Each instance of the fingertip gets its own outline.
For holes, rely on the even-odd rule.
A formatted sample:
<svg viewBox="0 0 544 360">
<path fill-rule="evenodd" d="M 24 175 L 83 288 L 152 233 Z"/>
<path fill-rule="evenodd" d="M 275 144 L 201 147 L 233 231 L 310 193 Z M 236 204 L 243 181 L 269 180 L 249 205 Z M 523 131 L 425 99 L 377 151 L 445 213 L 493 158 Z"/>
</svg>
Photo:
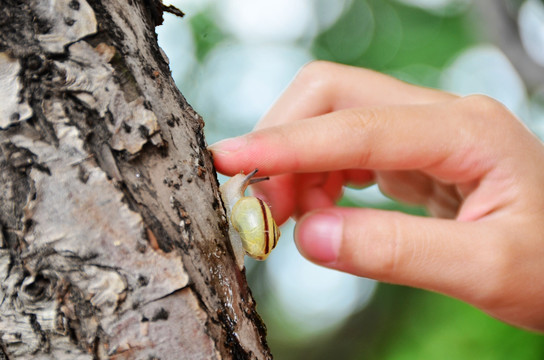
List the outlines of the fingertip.
<svg viewBox="0 0 544 360">
<path fill-rule="evenodd" d="M 247 138 L 244 136 L 229 138 L 221 140 L 213 144 L 208 146 L 208 150 L 212 152 L 215 155 L 229 155 L 237 152 L 243 149 L 247 144 Z"/>
<path fill-rule="evenodd" d="M 259 176 L 269 176 L 284 172 L 285 163 L 288 163 L 284 156 L 291 158 L 292 154 L 287 155 L 278 150 L 281 147 L 275 146 L 273 132 L 263 130 L 246 134 L 241 136 L 225 139 L 208 146 L 208 150 L 212 153 L 215 166 L 218 171 L 227 175 L 233 175 L 240 172 L 249 173 L 255 169 L 259 169 Z"/>
<path fill-rule="evenodd" d="M 243 150 L 247 145 L 247 139 L 243 136 L 231 138 L 225 139 L 208 146 L 207 149 L 211 152 L 216 170 L 221 173 L 230 176 L 234 175 L 242 170 L 243 170 L 243 158 L 238 155 L 243 154 Z"/>
</svg>

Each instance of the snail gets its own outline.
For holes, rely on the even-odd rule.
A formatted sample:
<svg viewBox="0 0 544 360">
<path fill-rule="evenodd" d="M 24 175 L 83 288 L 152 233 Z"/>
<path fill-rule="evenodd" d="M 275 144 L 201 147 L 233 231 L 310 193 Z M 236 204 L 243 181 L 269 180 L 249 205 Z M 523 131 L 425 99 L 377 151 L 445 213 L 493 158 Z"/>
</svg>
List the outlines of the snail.
<svg viewBox="0 0 544 360">
<path fill-rule="evenodd" d="M 220 186 L 221 196 L 226 208 L 229 222 L 229 235 L 238 266 L 242 269 L 244 265 L 244 255 L 246 254 L 255 259 L 259 260 L 263 260 L 267 258 L 271 251 L 276 245 L 280 236 L 280 231 L 273 218 L 269 206 L 263 201 L 255 197 L 244 195 L 246 188 L 251 184 L 265 180 L 269 178 L 252 178 L 259 171 L 256 169 L 247 175 L 241 173 L 234 176 L 224 184 Z"/>
</svg>

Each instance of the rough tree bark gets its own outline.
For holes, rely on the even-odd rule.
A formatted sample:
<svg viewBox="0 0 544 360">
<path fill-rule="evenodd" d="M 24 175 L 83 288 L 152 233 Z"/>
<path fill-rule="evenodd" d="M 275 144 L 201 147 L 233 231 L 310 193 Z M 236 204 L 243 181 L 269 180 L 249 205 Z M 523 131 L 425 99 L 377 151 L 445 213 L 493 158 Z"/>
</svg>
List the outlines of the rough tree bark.
<svg viewBox="0 0 544 360">
<path fill-rule="evenodd" d="M 236 267 L 227 238 L 227 226 L 212 162 L 202 133 L 203 121 L 176 89 L 165 57 L 157 44 L 154 27 L 162 22 L 163 10 L 175 11 L 153 0 L 0 0 L 0 358 L 73 359 L 167 359 L 270 358 L 263 327 L 243 274 Z"/>
</svg>

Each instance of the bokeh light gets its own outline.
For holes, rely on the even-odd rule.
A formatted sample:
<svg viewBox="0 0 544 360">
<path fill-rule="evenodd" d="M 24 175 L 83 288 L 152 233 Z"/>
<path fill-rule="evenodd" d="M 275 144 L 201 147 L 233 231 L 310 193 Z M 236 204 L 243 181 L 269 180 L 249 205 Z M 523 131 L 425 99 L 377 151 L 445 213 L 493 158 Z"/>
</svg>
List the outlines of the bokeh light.
<svg viewBox="0 0 544 360">
<path fill-rule="evenodd" d="M 268 45 L 250 45 L 242 43 L 226 42 L 212 50 L 202 65 L 197 89 L 192 89 L 196 96 L 194 103 L 195 107 L 201 111 L 205 119 L 217 119 L 208 123 L 206 130 L 210 137 L 207 141 L 215 141 L 221 138 L 238 135 L 250 131 L 256 122 L 272 104 L 303 64 L 311 60 L 311 55 L 304 49 L 294 46 Z"/>
<path fill-rule="evenodd" d="M 479 94 L 484 94 L 492 97 L 498 100 L 519 116 L 527 117 L 527 96 L 525 87 L 522 80 L 516 70 L 505 55 L 498 48 L 487 45 L 483 45 L 468 49 L 459 55 L 443 73 L 442 78 L 442 87 L 447 90 L 460 95 Z"/>
<path fill-rule="evenodd" d="M 459 11 L 466 10 L 467 6 L 470 4 L 470 0 L 397 0 L 400 2 L 410 5 L 419 7 L 439 14 L 443 14 L 447 15 L 449 14 L 456 13 Z"/>
<path fill-rule="evenodd" d="M 522 4 L 519 13 L 519 28 L 522 42 L 527 52 L 532 59 L 540 65 L 544 66 L 544 5 L 542 1 L 530 0 Z"/>
<path fill-rule="evenodd" d="M 267 42 L 292 42 L 310 35 L 315 26 L 312 20 L 312 4 L 310 0 L 300 0 L 296 1 L 284 0 L 225 0 L 217 3 L 216 11 L 219 24 L 225 31 L 230 33 L 242 41 L 258 43 Z"/>
<path fill-rule="evenodd" d="M 183 86 L 190 73 L 194 70 L 197 65 L 197 60 L 195 54 L 195 46 L 190 27 L 188 22 L 177 21 L 177 18 L 169 16 L 165 18 L 165 24 L 157 29 L 158 38 L 162 48 L 168 58 L 171 65 L 172 75 L 178 86 Z"/>
<path fill-rule="evenodd" d="M 376 282 L 372 280 L 355 277 L 347 274 L 329 270 L 310 263 L 299 254 L 294 244 L 293 235 L 294 222 L 291 221 L 282 227 L 282 239 L 266 263 L 266 273 L 272 293 L 275 297 L 279 309 L 285 313 L 284 318 L 288 318 L 289 326 L 299 333 L 299 336 L 306 336 L 318 334 L 324 330 L 329 330 L 344 322 L 352 313 L 364 307 L 370 300 L 374 291 Z"/>
</svg>

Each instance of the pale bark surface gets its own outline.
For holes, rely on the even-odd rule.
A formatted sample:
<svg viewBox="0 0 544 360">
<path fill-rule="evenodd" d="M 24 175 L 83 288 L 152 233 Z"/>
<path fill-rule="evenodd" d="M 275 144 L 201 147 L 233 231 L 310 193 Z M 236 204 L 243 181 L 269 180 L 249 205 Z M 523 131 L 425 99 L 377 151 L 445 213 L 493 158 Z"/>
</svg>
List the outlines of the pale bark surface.
<svg viewBox="0 0 544 360">
<path fill-rule="evenodd" d="M 167 359 L 270 358 L 263 327 L 243 274 L 236 267 L 228 241 L 224 210 L 219 198 L 217 180 L 202 132 L 203 120 L 190 107 L 174 85 L 165 56 L 157 45 L 154 27 L 162 21 L 163 6 L 155 0 L 0 0 L 0 358 L 73 359 Z"/>
</svg>

